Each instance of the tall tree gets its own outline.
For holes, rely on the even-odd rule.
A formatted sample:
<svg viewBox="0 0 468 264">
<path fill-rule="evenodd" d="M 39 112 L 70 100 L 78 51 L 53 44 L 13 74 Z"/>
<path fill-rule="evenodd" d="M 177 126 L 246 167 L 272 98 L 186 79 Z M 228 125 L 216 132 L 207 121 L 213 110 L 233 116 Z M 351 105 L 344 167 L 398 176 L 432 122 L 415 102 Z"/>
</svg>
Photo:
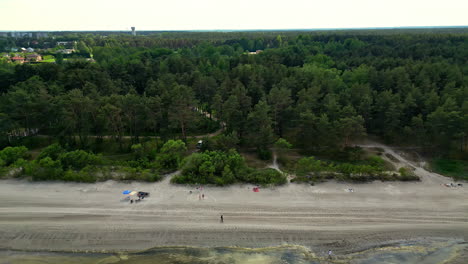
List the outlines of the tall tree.
<svg viewBox="0 0 468 264">
<path fill-rule="evenodd" d="M 257 104 L 256 104 L 252 112 L 248 116 L 249 131 L 248 132 L 248 144 L 254 146 L 259 150 L 266 150 L 273 141 L 273 137 L 272 122 L 270 116 L 270 108 L 265 101 L 261 101 Z"/>
<path fill-rule="evenodd" d="M 173 127 L 179 127 L 181 131 L 182 137 L 186 142 L 187 136 L 187 129 L 191 122 L 194 118 L 194 110 L 193 110 L 196 105 L 196 101 L 194 97 L 194 93 L 190 87 L 183 85 L 175 85 L 171 92 L 172 97 L 172 101 L 168 109 L 169 113 L 168 114 L 170 122 Z"/>
</svg>

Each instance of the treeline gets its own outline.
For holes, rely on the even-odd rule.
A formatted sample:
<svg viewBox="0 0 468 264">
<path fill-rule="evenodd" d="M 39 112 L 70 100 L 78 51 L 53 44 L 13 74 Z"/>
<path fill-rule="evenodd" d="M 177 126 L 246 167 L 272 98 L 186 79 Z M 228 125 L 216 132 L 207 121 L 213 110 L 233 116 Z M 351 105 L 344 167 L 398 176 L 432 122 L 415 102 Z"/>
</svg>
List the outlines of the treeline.
<svg viewBox="0 0 468 264">
<path fill-rule="evenodd" d="M 19 65 L 4 64 L 0 66 L 0 89 L 1 93 L 0 124 L 5 146 L 8 142 L 7 134 L 17 130 L 38 128 L 40 133 L 65 138 L 70 142 L 85 146 L 91 138 L 108 135 L 118 140 L 124 135 L 130 135 L 136 144 L 140 135 L 173 136 L 177 134 L 184 139 L 194 126 L 200 131 L 207 131 L 213 128 L 192 109 L 196 106 L 214 115 L 226 125 L 226 133 L 236 135 L 241 146 L 257 149 L 260 154 L 268 150 L 277 137 L 282 137 L 308 153 L 319 153 L 344 148 L 356 138 L 368 133 L 376 135 L 390 142 L 424 147 L 427 152 L 444 154 L 459 158 L 467 158 L 468 106 L 468 64 L 468 34 L 460 30 L 452 33 L 396 33 L 392 34 L 323 32 L 319 33 L 280 33 L 266 36 L 261 33 L 249 33 L 249 38 L 208 40 L 196 37 L 189 38 L 193 44 L 169 47 L 161 44 L 160 40 L 177 42 L 185 39 L 176 35 L 131 37 L 117 36 L 106 38 L 83 36 L 82 41 L 92 50 L 96 63 L 80 62 L 59 64 Z M 253 56 L 245 52 L 258 49 L 264 51 Z M 185 36 L 198 36 L 192 32 Z"/>
</svg>

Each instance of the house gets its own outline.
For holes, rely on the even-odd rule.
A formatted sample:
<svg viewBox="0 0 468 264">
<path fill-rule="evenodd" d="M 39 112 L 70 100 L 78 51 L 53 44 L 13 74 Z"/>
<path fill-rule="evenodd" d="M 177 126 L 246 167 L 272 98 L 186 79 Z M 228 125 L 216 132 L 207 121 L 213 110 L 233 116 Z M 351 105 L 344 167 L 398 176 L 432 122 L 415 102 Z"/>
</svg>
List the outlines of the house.
<svg viewBox="0 0 468 264">
<path fill-rule="evenodd" d="M 38 54 L 28 54 L 30 55 L 26 55 L 27 61 L 33 62 L 37 62 L 42 60 L 42 57 Z"/>
<path fill-rule="evenodd" d="M 28 52 L 34 52 L 34 49 L 30 47 L 29 47 L 25 50 Z"/>
<path fill-rule="evenodd" d="M 77 41 L 57 41 L 56 44 L 57 46 L 72 47 L 77 44 Z"/>
<path fill-rule="evenodd" d="M 16 62 L 21 64 L 25 62 L 25 58 L 23 57 L 16 56 L 10 59 L 14 62 Z"/>
<path fill-rule="evenodd" d="M 251 55 L 255 55 L 260 53 L 264 51 L 262 50 L 257 50 L 254 52 L 250 52 L 247 54 Z"/>
<path fill-rule="evenodd" d="M 71 54 L 76 51 L 73 49 L 59 49 L 61 50 L 57 50 L 56 53 L 67 54 Z"/>
</svg>

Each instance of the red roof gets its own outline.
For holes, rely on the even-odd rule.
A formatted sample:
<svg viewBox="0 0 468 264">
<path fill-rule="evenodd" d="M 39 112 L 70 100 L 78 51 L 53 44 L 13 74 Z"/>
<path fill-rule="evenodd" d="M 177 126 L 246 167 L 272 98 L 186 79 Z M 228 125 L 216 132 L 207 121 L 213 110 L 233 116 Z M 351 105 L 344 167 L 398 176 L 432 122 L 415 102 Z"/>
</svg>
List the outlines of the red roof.
<svg viewBox="0 0 468 264">
<path fill-rule="evenodd" d="M 23 60 L 26 58 L 22 57 L 13 57 L 12 60 Z"/>
</svg>

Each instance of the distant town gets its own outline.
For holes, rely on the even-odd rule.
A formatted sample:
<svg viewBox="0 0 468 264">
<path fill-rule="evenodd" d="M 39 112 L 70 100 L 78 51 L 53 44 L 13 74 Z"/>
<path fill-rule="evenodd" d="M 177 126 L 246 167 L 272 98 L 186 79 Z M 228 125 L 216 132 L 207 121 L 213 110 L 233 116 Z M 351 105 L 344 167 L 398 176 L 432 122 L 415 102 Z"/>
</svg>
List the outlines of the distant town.
<svg viewBox="0 0 468 264">
<path fill-rule="evenodd" d="M 63 40 L 60 38 L 50 37 L 49 33 L 45 32 L 0 32 L 0 61 L 8 63 L 22 64 L 25 63 L 55 63 L 70 60 L 82 59 L 90 61 L 93 61 L 92 54 L 85 44 L 74 40 Z"/>
</svg>

